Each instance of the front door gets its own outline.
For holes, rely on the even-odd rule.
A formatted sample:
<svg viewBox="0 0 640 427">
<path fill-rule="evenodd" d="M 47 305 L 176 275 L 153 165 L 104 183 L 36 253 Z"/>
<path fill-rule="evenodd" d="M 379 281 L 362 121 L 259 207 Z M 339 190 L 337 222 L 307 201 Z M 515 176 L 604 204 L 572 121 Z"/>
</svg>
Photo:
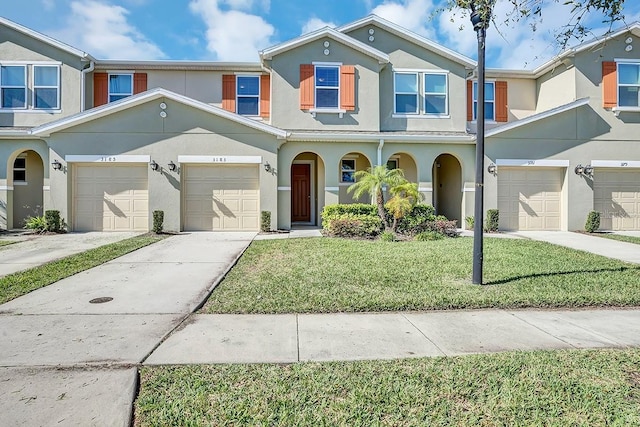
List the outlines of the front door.
<svg viewBox="0 0 640 427">
<path fill-rule="evenodd" d="M 291 179 L 292 185 L 291 189 L 292 193 L 292 210 L 291 214 L 292 218 L 292 222 L 311 222 L 311 172 L 310 174 L 311 164 L 292 164 Z"/>
</svg>

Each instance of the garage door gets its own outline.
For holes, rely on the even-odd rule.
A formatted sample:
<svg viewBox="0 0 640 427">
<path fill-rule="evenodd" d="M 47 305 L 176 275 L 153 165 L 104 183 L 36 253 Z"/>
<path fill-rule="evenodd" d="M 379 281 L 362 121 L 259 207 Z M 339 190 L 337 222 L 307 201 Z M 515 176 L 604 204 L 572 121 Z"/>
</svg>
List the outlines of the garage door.
<svg viewBox="0 0 640 427">
<path fill-rule="evenodd" d="M 259 170 L 258 165 L 187 165 L 183 167 L 184 175 L 183 179 L 184 185 L 184 229 L 194 231 L 200 230 L 207 231 L 257 231 L 259 227 Z"/>
<path fill-rule="evenodd" d="M 601 213 L 601 230 L 640 230 L 640 170 L 624 170 L 596 169 L 594 173 L 594 208 Z"/>
<path fill-rule="evenodd" d="M 500 220 L 500 230 L 560 230 L 561 223 L 562 187 L 564 172 L 564 168 L 535 168 L 499 167 L 498 174 L 498 204 Z"/>
<path fill-rule="evenodd" d="M 79 164 L 74 166 L 74 185 L 73 190 L 74 204 L 73 229 L 77 231 L 148 231 L 149 218 L 148 209 L 148 168 L 146 164 L 107 165 L 97 164 Z"/>
</svg>

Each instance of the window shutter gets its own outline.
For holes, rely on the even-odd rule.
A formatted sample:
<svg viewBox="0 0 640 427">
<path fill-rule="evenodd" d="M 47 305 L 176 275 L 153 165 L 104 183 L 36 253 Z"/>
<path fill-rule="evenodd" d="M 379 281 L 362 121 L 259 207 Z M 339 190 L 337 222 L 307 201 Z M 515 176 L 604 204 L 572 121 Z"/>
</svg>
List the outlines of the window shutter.
<svg viewBox="0 0 640 427">
<path fill-rule="evenodd" d="M 267 75 L 261 75 L 260 84 L 260 116 L 265 118 L 270 116 L 270 75 L 266 74 Z"/>
<path fill-rule="evenodd" d="M 236 75 L 223 75 L 222 102 L 222 108 L 228 111 L 236 113 Z"/>
<path fill-rule="evenodd" d="M 94 73 L 93 83 L 94 87 L 94 93 L 93 106 L 95 107 L 109 103 L 108 102 L 108 73 Z"/>
<path fill-rule="evenodd" d="M 133 76 L 133 94 L 137 94 L 143 92 L 147 90 L 147 74 L 145 73 L 135 73 Z"/>
<path fill-rule="evenodd" d="M 508 103 L 507 88 L 507 81 L 495 81 L 495 117 L 497 122 L 508 122 L 508 111 L 507 107 Z"/>
<path fill-rule="evenodd" d="M 345 65 L 341 67 L 340 94 L 340 106 L 342 109 L 354 111 L 355 109 L 355 67 L 351 65 Z"/>
<path fill-rule="evenodd" d="M 603 107 L 608 108 L 612 108 L 617 106 L 617 67 L 616 62 L 611 62 L 607 61 L 602 63 L 602 74 L 603 96 Z"/>
<path fill-rule="evenodd" d="M 471 80 L 467 80 L 467 121 L 472 121 L 473 119 L 473 83 Z"/>
<path fill-rule="evenodd" d="M 314 90 L 315 86 L 314 81 L 314 65 L 310 64 L 300 64 L 300 109 L 304 110 L 308 110 L 314 108 Z"/>
</svg>

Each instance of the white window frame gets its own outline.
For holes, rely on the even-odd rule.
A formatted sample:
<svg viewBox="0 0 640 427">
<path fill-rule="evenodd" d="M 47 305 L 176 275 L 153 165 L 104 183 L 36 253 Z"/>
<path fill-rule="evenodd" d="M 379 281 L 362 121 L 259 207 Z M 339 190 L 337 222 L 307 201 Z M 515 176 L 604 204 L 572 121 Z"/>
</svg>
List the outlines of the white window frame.
<svg viewBox="0 0 640 427">
<path fill-rule="evenodd" d="M 420 83 L 419 72 L 415 71 L 394 71 L 393 79 L 394 89 L 394 93 L 393 97 L 394 103 L 394 115 L 409 116 L 418 115 L 420 110 Z M 396 74 L 414 75 L 416 79 L 416 93 L 406 92 L 398 92 L 396 88 Z M 415 95 L 416 99 L 416 108 L 415 112 L 397 112 L 397 95 Z"/>
<path fill-rule="evenodd" d="M 346 111 L 340 109 L 341 90 L 340 92 L 341 80 L 341 63 L 328 63 L 314 62 L 314 111 L 323 111 L 342 112 Z M 337 68 L 337 86 L 322 86 L 318 87 L 316 84 L 317 72 L 318 68 Z M 324 106 L 318 107 L 317 102 L 318 97 L 317 95 L 319 87 L 322 90 L 337 90 L 337 105 L 328 107 Z"/>
<path fill-rule="evenodd" d="M 108 97 L 107 99 L 109 104 L 118 100 L 111 101 L 111 96 L 120 96 L 124 95 L 124 97 L 132 96 L 134 92 L 134 73 L 128 72 L 109 72 L 108 75 L 107 85 L 108 87 Z M 122 92 L 118 93 L 111 93 L 110 77 L 115 75 L 120 76 L 130 76 L 131 80 L 131 92 L 129 93 Z M 119 98 L 122 99 L 124 98 Z"/>
<path fill-rule="evenodd" d="M 28 91 L 29 84 L 28 77 L 28 64 L 10 63 L 0 63 L 0 108 L 4 110 L 13 111 L 18 111 L 27 110 L 29 106 L 28 99 Z M 9 86 L 2 85 L 2 67 L 22 67 L 24 72 L 24 86 L 15 86 L 7 85 Z M 3 99 L 2 92 L 5 89 L 18 89 L 23 88 L 24 92 L 24 107 L 5 107 L 2 103 Z"/>
<path fill-rule="evenodd" d="M 450 72 L 448 70 L 432 69 L 408 69 L 398 68 L 393 70 L 393 109 L 392 118 L 408 118 L 435 119 L 450 118 L 449 99 L 449 76 Z M 444 95 L 441 93 L 431 93 L 426 91 L 425 78 L 429 75 L 444 75 L 445 79 L 446 89 L 444 94 L 445 98 L 445 113 L 426 113 L 426 95 Z M 417 93 L 403 92 L 397 92 L 395 74 L 412 74 L 416 75 L 417 82 Z M 416 112 L 397 112 L 397 106 L 396 95 L 416 95 Z"/>
<path fill-rule="evenodd" d="M 386 165 L 389 170 L 398 169 L 399 167 L 399 157 L 390 157 L 387 161 Z M 389 168 L 389 163 L 391 162 L 395 162 L 396 167 L 394 168 Z"/>
<path fill-rule="evenodd" d="M 354 157 L 343 157 L 340 161 L 340 183 L 350 184 L 348 185 L 355 183 L 355 179 L 354 175 L 357 170 L 357 159 Z M 353 168 L 344 168 L 344 162 L 353 162 Z M 347 173 L 354 179 L 350 181 L 344 180 L 344 174 Z"/>
<path fill-rule="evenodd" d="M 626 84 L 620 83 L 620 78 L 619 65 L 633 65 L 639 68 L 640 72 L 640 61 L 620 61 L 616 60 L 616 73 L 617 85 L 616 90 L 617 104 L 618 108 L 623 109 L 640 109 L 640 82 L 637 84 Z M 638 94 L 637 105 L 633 106 L 620 106 L 620 87 L 638 87 Z"/>
<path fill-rule="evenodd" d="M 39 64 L 33 64 L 33 79 L 32 108 L 35 110 L 43 111 L 52 110 L 59 110 L 61 101 L 60 96 L 60 78 L 61 74 L 59 65 Z M 37 67 L 48 68 L 56 68 L 57 77 L 56 78 L 57 86 L 45 86 L 43 85 L 37 86 L 35 81 L 35 77 L 36 73 L 35 71 Z M 36 89 L 51 89 L 55 88 L 57 93 L 56 102 L 56 107 L 40 108 L 36 107 Z"/>
<path fill-rule="evenodd" d="M 260 110 L 261 90 L 261 75 L 257 74 L 236 74 L 236 113 L 239 114 L 239 101 L 238 103 L 239 98 L 257 98 L 257 114 L 253 115 L 242 115 L 248 117 L 259 117 L 261 112 Z M 258 81 L 258 95 L 240 95 L 238 92 L 239 86 L 238 79 L 241 78 L 256 78 Z"/>
<path fill-rule="evenodd" d="M 472 88 L 472 99 L 473 97 L 472 110 L 473 116 L 472 118 L 474 122 L 477 122 L 477 97 L 478 81 L 473 79 Z M 491 84 L 493 87 L 494 98 L 493 101 L 488 101 L 493 104 L 492 115 L 493 119 L 486 119 L 485 122 L 492 123 L 496 122 L 495 112 L 496 96 L 496 90 L 495 92 L 496 86 L 494 80 L 486 80 L 484 84 Z M 485 111 L 486 113 L 487 102 L 485 99 Z M 486 90 L 485 93 L 486 96 Z"/>
<path fill-rule="evenodd" d="M 26 155 L 20 155 L 13 161 L 12 176 L 14 185 L 27 185 L 27 159 Z M 16 180 L 15 177 L 15 172 L 17 171 L 24 171 L 24 180 Z M 16 162 L 20 159 L 24 160 L 24 167 L 16 167 Z"/>
<path fill-rule="evenodd" d="M 422 105 L 424 109 L 422 113 L 428 116 L 443 117 L 449 117 L 449 97 L 448 93 L 449 87 L 449 77 L 447 72 L 442 72 L 426 71 L 422 73 L 423 93 L 423 100 Z M 443 75 L 445 78 L 445 90 L 444 94 L 436 92 L 426 92 L 426 77 L 430 75 Z M 426 104 L 428 95 L 435 95 L 440 96 L 444 95 L 445 99 L 445 111 L 441 113 L 430 113 L 426 111 L 427 109 Z"/>
</svg>

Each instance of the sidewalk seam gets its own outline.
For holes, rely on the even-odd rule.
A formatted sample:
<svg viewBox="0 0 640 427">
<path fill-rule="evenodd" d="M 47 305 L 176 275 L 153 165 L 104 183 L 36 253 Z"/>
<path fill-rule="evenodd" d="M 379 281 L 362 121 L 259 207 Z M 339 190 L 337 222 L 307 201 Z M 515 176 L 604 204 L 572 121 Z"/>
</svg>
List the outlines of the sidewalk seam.
<svg viewBox="0 0 640 427">
<path fill-rule="evenodd" d="M 522 322 L 531 326 L 545 334 L 564 343 L 568 345 L 572 348 L 574 349 L 578 349 L 580 348 L 563 339 L 554 335 L 538 326 L 516 315 L 516 313 L 507 310 L 503 310 L 503 311 Z"/>
<path fill-rule="evenodd" d="M 433 344 L 436 349 L 444 356 L 450 356 L 445 352 L 432 340 L 419 328 L 408 318 L 407 317 L 405 313 L 401 313 L 402 317 L 410 324 L 426 339 L 432 344 Z"/>
<path fill-rule="evenodd" d="M 300 339 L 299 320 L 299 314 L 295 313 L 296 323 L 296 339 L 297 357 L 297 361 L 300 362 Z"/>
</svg>

